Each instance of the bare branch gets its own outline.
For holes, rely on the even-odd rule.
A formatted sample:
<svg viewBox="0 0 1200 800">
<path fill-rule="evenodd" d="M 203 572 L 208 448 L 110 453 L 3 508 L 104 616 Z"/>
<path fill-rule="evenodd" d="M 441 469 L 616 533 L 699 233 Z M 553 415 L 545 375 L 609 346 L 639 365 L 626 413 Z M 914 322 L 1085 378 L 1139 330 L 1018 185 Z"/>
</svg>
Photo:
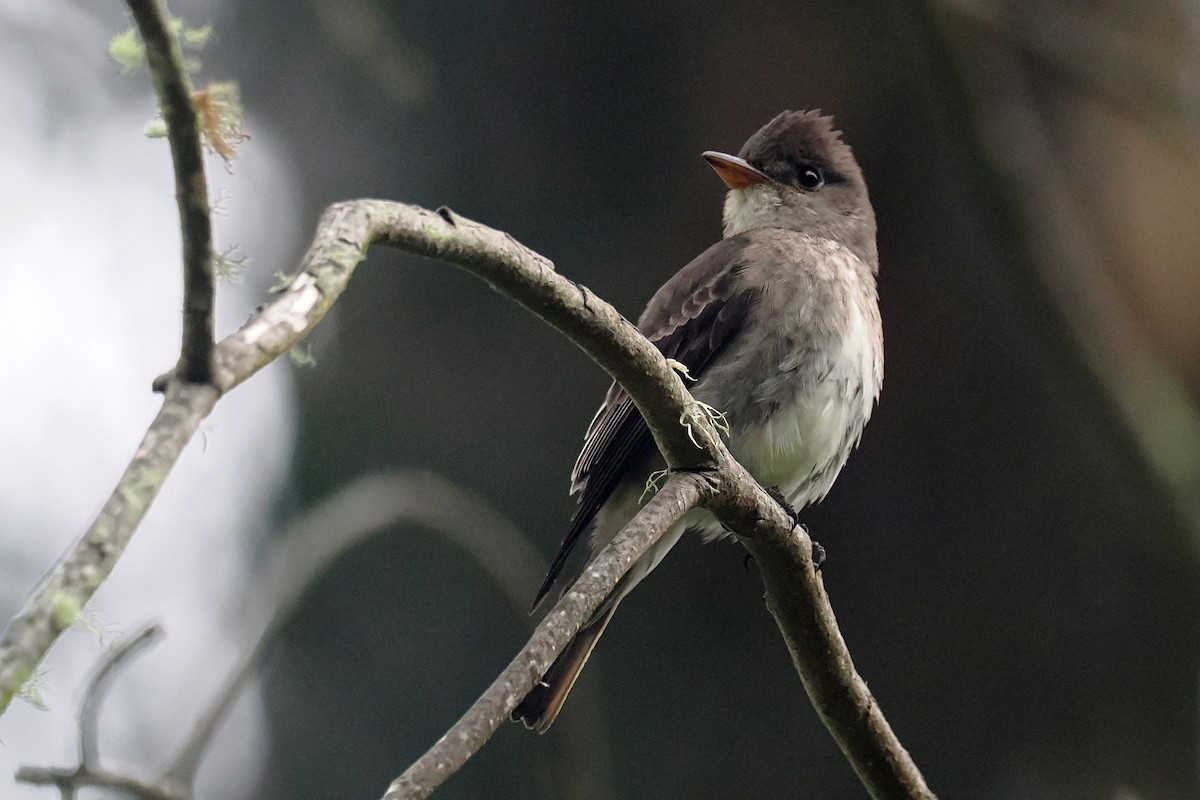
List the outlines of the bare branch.
<svg viewBox="0 0 1200 800">
<path fill-rule="evenodd" d="M 145 46 L 150 73 L 167 132 L 172 157 L 183 245 L 184 289 L 180 376 L 188 383 L 205 384 L 211 382 L 214 341 L 214 278 L 211 215 L 197 114 L 192 101 L 193 91 L 185 70 L 177 39 L 170 29 L 167 12 L 162 0 L 126 0 Z"/>
<path fill-rule="evenodd" d="M 704 477 L 694 474 L 676 474 L 638 513 L 626 528 L 599 553 L 576 582 L 540 623 L 529 641 L 484 693 L 449 731 L 389 787 L 383 800 L 401 800 L 425 797 L 466 762 L 509 717 L 510 713 L 533 687 L 581 625 L 607 596 L 615 582 L 672 526 L 689 510 L 712 493 L 713 487 Z"/>
<path fill-rule="evenodd" d="M 171 372 L 155 381 L 155 389 L 166 392 L 163 407 L 99 517 L 52 569 L 0 636 L 0 713 L 4 710 L 55 640 L 111 572 L 184 447 L 221 396 L 288 351 L 318 323 L 340 295 L 371 243 L 379 243 L 452 262 L 478 275 L 562 331 L 633 392 L 659 446 L 673 466 L 693 468 L 712 463 L 714 453 L 725 449 L 708 423 L 693 426 L 703 447 L 698 448 L 677 420 L 694 409 L 694 401 L 657 349 L 610 306 L 583 287 L 556 274 L 550 261 L 517 243 L 512 237 L 444 210 L 436 212 L 410 205 L 376 200 L 360 200 L 334 204 L 322 216 L 314 241 L 296 274 L 279 296 L 218 345 L 214 353 L 214 386 L 179 383 Z"/>
<path fill-rule="evenodd" d="M 150 426 L 127 469 L 90 528 L 53 567 L 0 636 L 0 711 L 5 709 L 19 687 L 29 678 L 49 647 L 65 629 L 69 627 L 102 582 L 108 577 L 184 448 L 219 397 L 215 387 L 173 382 L 167 390 L 162 408 Z"/>
<path fill-rule="evenodd" d="M 155 623 L 141 629 L 111 649 L 95 672 L 86 691 L 80 710 L 80 764 L 72 768 L 40 767 L 22 766 L 16 774 L 16 781 L 37 785 L 56 786 L 64 800 L 73 800 L 81 789 L 90 787 L 115 789 L 145 800 L 190 800 L 190 793 L 168 784 L 155 785 L 130 776 L 112 772 L 101 767 L 97 739 L 97 724 L 100 707 L 111 679 L 119 669 L 163 634 L 162 628 Z"/>
<path fill-rule="evenodd" d="M 400 210 L 385 227 L 378 240 L 396 247 L 454 263 L 486 280 L 489 284 L 562 332 L 625 388 L 645 418 L 669 466 L 676 468 L 700 468 L 714 465 L 717 449 L 724 449 L 712 424 L 699 425 L 697 442 L 692 441 L 679 419 L 693 416 L 696 405 L 676 372 L 668 366 L 662 354 L 610 305 L 596 297 L 587 288 L 553 273 L 553 263 L 516 242 L 511 236 L 469 220 L 442 207 L 435 216 L 418 207 L 389 205 L 389 212 Z M 430 229 L 429 215 L 446 223 Z"/>
<path fill-rule="evenodd" d="M 753 558 L 765 584 L 767 605 L 781 632 L 814 707 L 873 798 L 934 799 L 915 763 L 896 737 L 863 679 L 857 674 L 823 586 L 811 560 L 812 542 L 805 536 L 783 534 L 777 525 L 763 526 L 755 536 L 738 536 Z"/>
<path fill-rule="evenodd" d="M 174 785 L 191 786 L 201 760 L 219 724 L 277 639 L 278 630 L 289 620 L 308 588 L 340 555 L 386 527 L 408 520 L 426 526 L 463 549 L 484 569 L 512 602 L 514 613 L 527 619 L 529 587 L 541 580 L 541 557 L 522 534 L 487 502 L 433 473 L 406 471 L 363 476 L 343 488 L 292 523 L 281 535 L 266 564 L 248 583 L 250 594 L 235 607 L 262 610 L 270 617 L 246 624 L 247 654 L 229 676 L 165 774 Z"/>
<path fill-rule="evenodd" d="M 105 770 L 69 769 L 25 766 L 20 768 L 15 776 L 17 781 L 33 785 L 54 786 L 60 789 L 63 800 L 73 800 L 79 788 L 102 788 L 120 791 L 142 800 L 192 800 L 192 796 L 188 793 L 167 787 L 154 785 L 126 775 L 116 774 Z"/>
<path fill-rule="evenodd" d="M 874 800 L 936 800 L 913 761 L 894 734 L 862 678 L 857 674 L 812 559 L 812 541 L 721 445 L 716 454 L 717 467 L 694 476 L 700 489 L 694 499 L 685 497 L 683 502 L 707 506 L 731 530 L 751 553 L 763 575 L 767 602 L 785 639 L 811 701 Z M 443 737 L 390 786 L 383 800 L 415 800 L 426 797 L 474 754 L 533 686 L 524 679 L 533 665 L 537 679 L 612 587 L 612 583 L 594 584 L 596 574 L 622 576 L 637 556 L 614 564 L 613 546 L 638 536 L 639 554 L 649 547 L 673 521 L 641 517 L 681 480 L 677 473 L 610 545 L 597 554 L 571 589 L 547 615 L 526 646 L 460 720 Z M 586 599 L 582 607 L 564 602 L 579 595 Z"/>
<path fill-rule="evenodd" d="M 94 675 L 87 689 L 81 706 L 79 723 L 80 733 L 79 743 L 81 769 L 99 770 L 98 719 L 101 705 L 109 684 L 119 668 L 161 637 L 163 633 L 161 626 L 153 624 L 143 628 L 114 647 Z"/>
</svg>

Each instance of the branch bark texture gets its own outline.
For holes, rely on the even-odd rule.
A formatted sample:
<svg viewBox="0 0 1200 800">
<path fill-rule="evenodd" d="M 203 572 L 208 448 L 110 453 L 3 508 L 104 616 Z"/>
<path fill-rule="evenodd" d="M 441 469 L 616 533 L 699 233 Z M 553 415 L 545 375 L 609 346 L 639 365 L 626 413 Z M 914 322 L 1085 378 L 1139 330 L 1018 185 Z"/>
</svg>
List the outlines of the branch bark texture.
<svg viewBox="0 0 1200 800">
<path fill-rule="evenodd" d="M 782 534 L 775 525 L 766 525 L 755 536 L 739 536 L 763 576 L 767 605 L 778 625 L 813 706 L 873 798 L 934 798 L 918 769 L 891 728 L 863 679 L 856 671 L 818 574 L 813 570 L 810 539 Z"/>
<path fill-rule="evenodd" d="M 212 386 L 174 382 L 168 388 L 162 406 L 118 484 L 89 529 L 56 564 L 0 636 L 0 712 L 6 707 L 18 689 L 32 676 L 38 663 L 61 632 L 71 625 L 88 600 L 110 574 L 186 445 L 217 401 L 219 394 Z"/>
<path fill-rule="evenodd" d="M 182 234 L 184 275 L 183 331 L 179 372 L 185 381 L 202 385 L 211 381 L 211 361 L 214 344 L 214 311 L 215 279 L 213 263 L 212 226 L 207 183 L 197 114 L 192 101 L 192 88 L 185 69 L 177 38 L 170 30 L 169 16 L 162 0 L 126 0 L 144 44 L 155 92 L 167 131 L 176 182 L 176 195 Z"/>
</svg>

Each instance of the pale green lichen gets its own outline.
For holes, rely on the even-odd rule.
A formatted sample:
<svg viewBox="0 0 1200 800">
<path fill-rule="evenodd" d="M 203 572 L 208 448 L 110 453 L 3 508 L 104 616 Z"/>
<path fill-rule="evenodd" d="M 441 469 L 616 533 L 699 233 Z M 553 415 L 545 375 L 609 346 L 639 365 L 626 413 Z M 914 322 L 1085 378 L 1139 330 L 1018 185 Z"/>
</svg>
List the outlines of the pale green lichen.
<svg viewBox="0 0 1200 800">
<path fill-rule="evenodd" d="M 328 259 L 322 264 L 313 268 L 312 273 L 315 279 L 315 283 L 322 296 L 327 298 L 340 292 L 344 288 L 349 276 L 362 260 L 365 255 L 357 251 L 343 253 Z"/>
<path fill-rule="evenodd" d="M 232 285 L 240 285 L 243 281 L 248 261 L 247 257 L 237 254 L 237 245 L 233 245 L 225 250 L 213 255 L 213 269 L 217 277 Z"/>
<path fill-rule="evenodd" d="M 281 271 L 276 271 L 274 275 L 276 282 L 268 288 L 268 293 L 273 294 L 278 294 L 287 290 L 296 277 L 296 274 L 288 274 Z"/>
<path fill-rule="evenodd" d="M 211 23 L 200 28 L 189 29 L 183 26 L 181 20 L 172 20 L 172 31 L 176 33 L 183 45 L 191 49 L 203 49 L 212 40 L 213 28 Z"/>
<path fill-rule="evenodd" d="M 145 48 L 137 34 L 135 29 L 131 28 L 111 38 L 109 45 L 109 55 L 121 68 L 123 72 L 129 73 L 137 70 L 145 64 L 146 56 Z"/>
<path fill-rule="evenodd" d="M 7 697 L 15 696 L 32 706 L 40 710 L 49 710 L 49 705 L 45 694 L 46 670 L 39 668 L 34 670 L 22 680 L 14 693 L 9 693 Z"/>
<path fill-rule="evenodd" d="M 160 117 L 148 122 L 143 130 L 143 135 L 150 139 L 166 138 L 168 131 L 165 121 Z"/>
<path fill-rule="evenodd" d="M 316 364 L 316 360 L 311 351 L 311 346 L 298 344 L 288 350 L 287 354 L 292 363 L 299 367 L 315 368 Z"/>
<path fill-rule="evenodd" d="M 694 383 L 697 379 L 691 375 L 688 367 L 683 363 L 672 358 L 667 358 L 665 362 L 685 379 Z"/>
<path fill-rule="evenodd" d="M 454 238 L 454 232 L 443 228 L 436 228 L 427 226 L 421 228 L 421 234 L 432 240 L 439 241 L 444 241 Z"/>
<path fill-rule="evenodd" d="M 82 604 L 77 596 L 59 590 L 51 593 L 49 597 L 51 613 L 56 627 L 64 631 L 75 622 L 82 608 Z"/>
<path fill-rule="evenodd" d="M 695 436 L 692 424 L 704 420 L 710 423 L 723 434 L 728 435 L 730 430 L 726 414 L 699 400 L 694 400 L 680 417 L 680 423 L 686 428 L 689 438 L 696 447 L 701 447 Z"/>
<path fill-rule="evenodd" d="M 639 503 L 643 502 L 647 496 L 657 493 L 663 480 L 669 473 L 669 469 L 661 469 L 650 474 L 647 479 L 644 490 L 639 499 Z"/>
<path fill-rule="evenodd" d="M 82 607 L 76 614 L 72 626 L 76 629 L 91 634 L 104 645 L 113 641 L 115 637 L 115 631 L 112 625 L 104 619 L 97 613 Z"/>
<path fill-rule="evenodd" d="M 139 70 L 146 62 L 146 50 L 135 27 L 115 35 L 109 42 L 109 56 L 127 73 Z M 201 50 L 213 39 L 213 29 L 211 24 L 198 28 L 188 28 L 179 18 L 172 18 L 168 24 L 169 29 L 183 47 L 192 50 Z M 197 71 L 201 66 L 198 60 L 191 58 L 183 58 L 183 68 L 189 73 Z"/>
</svg>

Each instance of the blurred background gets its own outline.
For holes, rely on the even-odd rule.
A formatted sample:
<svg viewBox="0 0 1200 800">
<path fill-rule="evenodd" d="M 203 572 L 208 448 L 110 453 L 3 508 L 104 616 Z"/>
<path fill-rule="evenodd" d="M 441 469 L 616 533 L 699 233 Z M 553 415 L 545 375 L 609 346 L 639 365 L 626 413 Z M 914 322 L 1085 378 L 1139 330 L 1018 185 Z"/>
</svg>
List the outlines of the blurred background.
<svg viewBox="0 0 1200 800">
<path fill-rule="evenodd" d="M 882 400 L 860 446 L 825 502 L 802 517 L 829 555 L 824 580 L 859 671 L 941 798 L 1166 800 L 1200 797 L 1200 19 L 1197 2 L 954 0 L 888 3 L 527 3 L 175 0 L 171 8 L 191 25 L 215 24 L 200 78 L 239 81 L 251 136 L 234 167 L 219 238 L 249 258 L 243 283 L 225 288 L 223 332 L 260 302 L 274 272 L 294 269 L 322 209 L 331 201 L 368 195 L 442 206 L 509 232 L 634 319 L 658 284 L 720 236 L 721 183 L 698 155 L 705 148 L 731 151 L 782 108 L 818 108 L 833 114 L 864 168 L 878 217 L 887 369 Z M 373 798 L 461 714 L 523 643 L 534 622 L 523 613 L 570 517 L 567 476 L 608 378 L 563 338 L 474 279 L 442 264 L 375 251 L 310 343 L 312 368 L 276 366 L 222 402 L 223 416 L 167 486 L 182 495 L 175 517 L 158 507 L 105 591 L 114 628 L 160 616 L 180 654 L 173 664 L 157 648 L 118 682 L 102 735 L 134 770 L 160 763 L 190 716 L 230 659 L 213 655 L 247 647 L 278 583 L 315 571 L 234 722 L 221 731 L 201 774 L 210 797 Z M 177 350 L 177 251 L 165 144 L 139 138 L 153 112 L 145 73 L 124 78 L 103 56 L 108 37 L 129 25 L 118 3 L 2 0 L 11 77 L 0 166 L 5 240 L 29 242 L 0 265 L 0 354 L 11 425 L 0 430 L 0 571 L 6 616 L 99 506 L 156 406 L 146 387 Z M 811 709 L 739 546 L 685 540 L 623 606 L 556 727 L 542 738 L 509 724 L 436 796 L 451 798 L 862 798 L 863 790 Z M 74 698 L 100 648 L 90 634 L 73 632 L 78 660 L 53 672 L 52 710 L 0 717 L 0 767 L 69 758 Z M 332 562 L 279 549 L 314 536 L 353 544 Z M 82 231 L 74 219 L 110 215 L 130 230 L 122 243 L 99 245 L 118 222 Z M 150 682 L 174 693 L 152 703 L 133 690 L 125 713 L 119 687 Z M 136 202 L 112 193 L 141 168 L 148 176 Z M 145 295 L 133 292 L 135 263 L 162 283 Z M 102 440 L 94 431 L 119 418 L 121 434 Z M 223 566 L 217 583 L 187 581 Z M 69 379 L 88 368 L 88 393 Z"/>
</svg>

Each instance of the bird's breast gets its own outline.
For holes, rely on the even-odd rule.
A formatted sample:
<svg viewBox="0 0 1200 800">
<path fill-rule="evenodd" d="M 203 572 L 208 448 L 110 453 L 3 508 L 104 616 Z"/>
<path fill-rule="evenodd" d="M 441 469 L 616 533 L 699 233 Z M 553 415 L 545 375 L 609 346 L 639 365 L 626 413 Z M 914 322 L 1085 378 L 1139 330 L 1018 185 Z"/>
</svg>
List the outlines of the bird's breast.
<svg viewBox="0 0 1200 800">
<path fill-rule="evenodd" d="M 729 414 L 730 430 L 729 444 L 733 454 L 764 487 L 778 487 L 797 509 L 824 497 L 862 433 L 882 386 L 882 336 L 873 275 L 853 254 L 833 244 L 817 251 L 820 261 L 768 287 L 764 295 L 756 329 L 749 326 L 735 350 L 714 371 L 725 371 L 721 385 L 734 388 L 723 397 L 701 398 Z"/>
</svg>

